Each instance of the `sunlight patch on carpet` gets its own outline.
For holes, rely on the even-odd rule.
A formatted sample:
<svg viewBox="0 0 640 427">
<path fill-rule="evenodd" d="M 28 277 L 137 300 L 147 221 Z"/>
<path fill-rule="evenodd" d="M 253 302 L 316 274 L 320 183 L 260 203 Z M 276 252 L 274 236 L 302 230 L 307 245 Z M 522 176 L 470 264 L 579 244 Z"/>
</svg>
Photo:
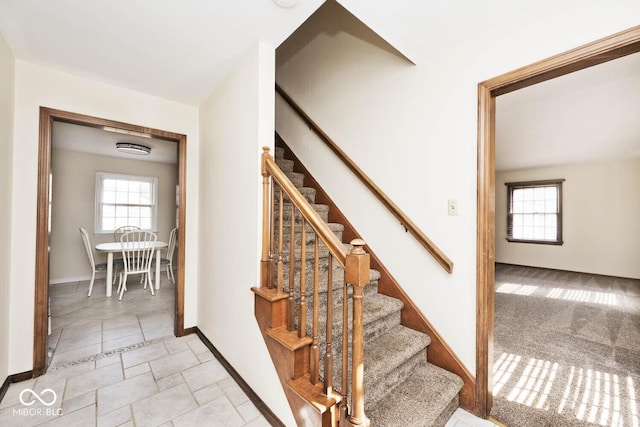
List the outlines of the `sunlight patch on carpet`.
<svg viewBox="0 0 640 427">
<path fill-rule="evenodd" d="M 527 285 L 516 283 L 506 282 L 499 285 L 495 290 L 496 293 L 510 294 L 527 296 L 531 296 L 535 293 L 539 296 L 544 296 L 548 298 L 579 302 L 599 304 L 611 306 L 615 306 L 620 305 L 616 293 L 591 291 L 579 289 L 570 289 L 555 287 L 547 291 L 547 288 L 534 285 Z"/>
<path fill-rule="evenodd" d="M 627 385 L 630 404 L 629 404 L 631 416 L 630 422 L 633 427 L 639 427 L 640 423 L 639 419 L 635 389 L 633 379 L 629 376 L 627 379 Z"/>
<path fill-rule="evenodd" d="M 601 292 L 597 292 L 575 289 L 552 288 L 546 296 L 549 298 L 568 300 L 578 302 L 582 302 L 600 304 L 612 306 L 618 305 L 617 297 L 615 293 Z"/>
<path fill-rule="evenodd" d="M 530 358 L 526 364 L 523 363 L 526 359 L 519 355 L 503 352 L 494 363 L 494 385 L 493 394 L 497 397 L 501 396 L 509 401 L 545 411 L 554 411 L 561 415 L 574 417 L 577 421 L 612 427 L 640 427 L 634 380 L 631 376 L 625 378 L 615 374 L 587 368 L 565 367 L 556 362 L 534 358 Z M 626 387 L 627 404 L 625 400 L 622 391 Z M 628 405 L 626 414 L 622 407 Z M 551 407 L 558 405 L 557 410 Z M 561 398 L 558 394 L 562 391 Z"/>
<path fill-rule="evenodd" d="M 513 401 L 531 407 L 547 410 L 545 403 L 552 387 L 558 370 L 558 363 L 531 358 L 521 375 L 519 380 L 507 397 L 508 401 Z"/>
<path fill-rule="evenodd" d="M 530 295 L 534 293 L 538 288 L 538 286 L 526 285 L 519 284 L 513 283 L 503 283 L 497 288 L 495 292 L 501 293 L 523 295 Z"/>
<path fill-rule="evenodd" d="M 497 395 L 510 378 L 521 360 L 521 356 L 506 353 L 502 353 L 499 359 L 494 364 L 494 386 L 493 391 L 494 395 Z"/>
</svg>

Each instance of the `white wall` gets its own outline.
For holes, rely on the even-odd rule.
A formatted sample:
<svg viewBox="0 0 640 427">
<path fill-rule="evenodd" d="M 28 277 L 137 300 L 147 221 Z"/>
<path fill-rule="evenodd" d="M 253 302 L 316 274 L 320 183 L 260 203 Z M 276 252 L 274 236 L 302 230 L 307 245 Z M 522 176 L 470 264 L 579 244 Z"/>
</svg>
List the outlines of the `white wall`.
<svg viewBox="0 0 640 427">
<path fill-rule="evenodd" d="M 91 270 L 78 228 L 82 227 L 86 229 L 93 244 L 113 241 L 113 234 L 95 234 L 95 189 L 96 171 L 155 177 L 158 177 L 158 240 L 168 242 L 171 229 L 176 226 L 176 214 L 175 191 L 177 180 L 177 164 L 163 163 L 96 155 L 57 149 L 53 150 L 52 161 L 53 186 L 52 191 L 52 226 L 50 238 L 50 260 L 49 283 L 59 283 L 90 279 Z M 94 251 L 94 255 L 97 263 L 106 262 L 106 254 Z"/>
<path fill-rule="evenodd" d="M 11 373 L 16 373 L 9 371 L 9 343 L 10 321 L 9 299 L 10 295 L 10 279 L 11 265 L 10 261 L 11 245 L 11 211 L 12 177 L 13 167 L 12 163 L 14 106 L 14 57 L 4 39 L 0 35 L 0 308 L 0 358 L 0 384 Z"/>
<path fill-rule="evenodd" d="M 13 157 L 12 165 L 20 165 L 13 170 L 13 188 L 11 204 L 12 222 L 10 301 L 9 373 L 14 373 L 32 370 L 34 303 L 34 296 L 38 151 L 39 107 L 43 106 L 170 131 L 187 135 L 187 214 L 185 281 L 185 327 L 195 326 L 197 313 L 197 277 L 198 205 L 198 111 L 196 107 L 165 100 L 123 88 L 86 79 L 16 59 L 15 86 L 15 109 Z"/>
<path fill-rule="evenodd" d="M 424 34 L 412 34 L 412 44 L 426 49 L 413 52 L 414 66 L 392 52 L 357 21 L 339 14 L 339 5 L 327 3 L 278 49 L 276 80 L 322 128 L 408 215 L 455 263 L 453 275 L 447 275 L 431 257 L 407 235 L 396 220 L 386 213 L 324 148 L 300 137 L 303 128 L 293 124 L 282 104 L 277 105 L 276 128 L 327 191 L 418 306 L 471 371 L 475 373 L 476 241 L 477 87 L 479 82 L 635 25 L 640 12 L 640 3 L 629 1 L 612 3 L 568 1 L 547 6 L 529 1 L 527 15 L 504 0 L 495 0 L 488 3 L 483 27 L 472 37 L 463 37 L 456 45 L 448 46 L 448 32 L 435 39 L 423 24 Z M 411 16 L 411 9 L 394 8 L 395 29 L 387 29 L 384 34 L 402 33 L 402 15 Z M 458 199 L 459 216 L 447 216 L 447 199 Z M 343 4 L 366 9 L 370 7 L 352 0 L 342 0 Z M 501 12 L 500 20 L 490 14 Z"/>
<path fill-rule="evenodd" d="M 633 278 L 640 278 L 640 265 L 637 258 L 640 253 L 640 223 L 638 219 L 640 207 L 640 158 L 634 159 L 559 166 L 540 169 L 496 173 L 496 261 L 506 263 Z M 505 182 L 564 178 L 563 189 L 563 246 L 506 242 L 506 206 L 507 191 Z"/>
<path fill-rule="evenodd" d="M 274 49 L 262 43 L 251 50 L 244 59 L 200 108 L 201 135 L 200 168 L 200 260 L 198 326 L 222 354 L 282 421 L 289 425 L 296 425 L 254 316 L 254 296 L 250 288 L 259 284 L 261 193 L 260 157 L 262 146 L 273 146 L 274 83 Z"/>
</svg>

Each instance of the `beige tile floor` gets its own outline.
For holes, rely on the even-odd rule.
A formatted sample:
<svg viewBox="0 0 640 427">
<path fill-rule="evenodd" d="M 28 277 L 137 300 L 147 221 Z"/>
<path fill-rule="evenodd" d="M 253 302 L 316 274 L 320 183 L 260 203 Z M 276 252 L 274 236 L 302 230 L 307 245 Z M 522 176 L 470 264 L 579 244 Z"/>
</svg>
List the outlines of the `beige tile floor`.
<svg viewBox="0 0 640 427">
<path fill-rule="evenodd" d="M 153 296 L 139 284 L 136 276 L 128 280 L 128 290 L 120 302 L 115 295 L 109 298 L 105 296 L 104 278 L 96 280 L 91 298 L 87 296 L 88 282 L 75 282 L 50 286 L 50 296 L 52 333 L 49 337 L 48 346 L 51 351 L 55 350 L 50 366 L 58 367 L 99 354 L 109 352 L 142 342 L 173 335 L 175 287 L 163 274 L 161 280 L 161 288 Z"/>
<path fill-rule="evenodd" d="M 236 426 L 257 427 L 270 425 L 227 372 L 195 334 L 179 338 L 173 337 L 173 306 L 175 288 L 164 276 L 160 289 L 153 297 L 133 280 L 122 301 L 104 296 L 104 279 L 96 281 L 92 297 L 86 297 L 88 282 L 71 283 L 53 286 L 50 292 L 52 311 L 52 332 L 50 344 L 55 350 L 48 373 L 40 377 L 11 385 L 0 405 L 0 426 L 78 426 L 121 427 L 139 426 L 185 427 L 196 426 L 231 427 Z M 488 427 L 494 425 L 458 409 L 446 427 Z M 43 401 L 35 400 L 27 389 L 35 390 Z M 34 400 L 32 407 L 23 405 L 20 400 L 21 392 L 24 401 Z"/>
</svg>

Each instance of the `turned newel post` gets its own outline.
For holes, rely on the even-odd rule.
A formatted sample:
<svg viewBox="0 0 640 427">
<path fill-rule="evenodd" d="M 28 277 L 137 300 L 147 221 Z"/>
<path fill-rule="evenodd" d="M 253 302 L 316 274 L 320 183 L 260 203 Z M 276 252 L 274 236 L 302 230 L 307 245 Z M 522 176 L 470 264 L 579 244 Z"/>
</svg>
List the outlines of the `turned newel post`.
<svg viewBox="0 0 640 427">
<path fill-rule="evenodd" d="M 270 203 L 271 199 L 270 194 L 270 179 L 266 164 L 266 158 L 271 155 L 269 153 L 270 148 L 265 146 L 261 158 L 261 168 L 263 192 L 262 215 L 262 238 L 261 261 L 261 288 L 268 288 L 272 287 L 272 280 L 273 270 L 272 262 L 269 251 L 270 245 L 270 216 L 271 210 Z"/>
<path fill-rule="evenodd" d="M 364 412 L 364 360 L 363 325 L 363 290 L 370 280 L 370 255 L 364 251 L 365 242 L 359 238 L 350 242 L 353 247 L 350 253 L 346 256 L 345 281 L 353 287 L 353 298 L 352 359 L 352 410 L 349 419 L 350 425 L 368 427 L 370 423 Z"/>
</svg>

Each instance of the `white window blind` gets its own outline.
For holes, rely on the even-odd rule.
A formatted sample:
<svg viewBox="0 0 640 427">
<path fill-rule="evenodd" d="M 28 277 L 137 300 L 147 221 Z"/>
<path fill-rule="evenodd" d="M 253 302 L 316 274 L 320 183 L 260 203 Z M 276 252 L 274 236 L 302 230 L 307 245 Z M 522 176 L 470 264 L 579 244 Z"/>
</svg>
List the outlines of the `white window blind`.
<svg viewBox="0 0 640 427">
<path fill-rule="evenodd" d="M 507 189 L 507 240 L 515 242 L 562 244 L 562 183 L 564 179 L 535 181 L 506 183 Z"/>
<path fill-rule="evenodd" d="M 157 191 L 158 177 L 150 177 L 125 175 L 102 172 L 97 172 L 96 177 L 96 222 L 95 227 L 96 233 L 110 233 L 120 226 L 133 225 L 146 230 L 157 231 Z"/>
</svg>

